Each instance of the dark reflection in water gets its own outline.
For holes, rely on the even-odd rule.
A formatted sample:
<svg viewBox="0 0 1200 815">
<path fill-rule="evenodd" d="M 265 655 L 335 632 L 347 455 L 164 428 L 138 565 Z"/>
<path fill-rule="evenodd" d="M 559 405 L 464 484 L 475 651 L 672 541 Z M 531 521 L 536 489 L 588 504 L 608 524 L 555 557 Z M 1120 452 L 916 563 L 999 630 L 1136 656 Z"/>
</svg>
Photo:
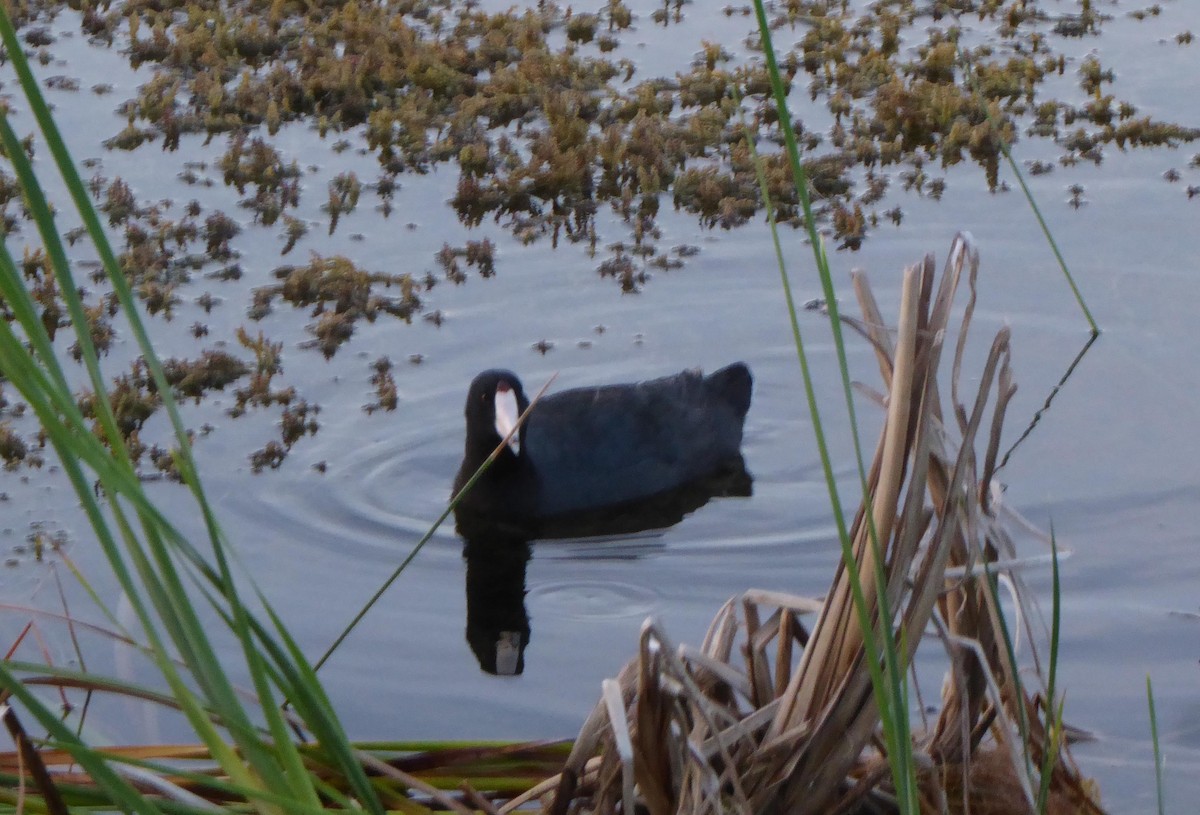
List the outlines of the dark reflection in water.
<svg viewBox="0 0 1200 815">
<path fill-rule="evenodd" d="M 486 541 L 466 540 L 463 552 L 466 563 L 467 622 L 466 638 L 482 669 L 490 674 L 507 675 L 521 674 L 524 669 L 524 652 L 530 638 L 529 620 L 524 601 L 526 569 L 531 554 L 529 542 L 517 539 L 494 538 Z"/>
<path fill-rule="evenodd" d="M 997 472 L 1005 467 L 1013 453 L 1031 434 L 1040 422 L 1042 418 L 1050 409 L 1055 398 L 1064 387 L 1095 342 L 1100 336 L 1099 331 L 1094 331 L 1089 337 L 1047 396 L 1041 408 L 1037 410 L 1022 433 L 1003 455 L 997 468 Z"/>
<path fill-rule="evenodd" d="M 456 527 L 465 541 L 467 612 L 466 638 L 483 671 L 499 675 L 518 675 L 524 671 L 524 654 L 532 633 L 525 602 L 526 567 L 531 556 L 532 539 L 562 539 L 625 535 L 671 527 L 715 497 L 749 497 L 752 492 L 752 479 L 740 455 L 717 474 L 643 500 L 539 520 L 526 526 L 495 522 L 470 511 L 456 511 Z"/>
</svg>

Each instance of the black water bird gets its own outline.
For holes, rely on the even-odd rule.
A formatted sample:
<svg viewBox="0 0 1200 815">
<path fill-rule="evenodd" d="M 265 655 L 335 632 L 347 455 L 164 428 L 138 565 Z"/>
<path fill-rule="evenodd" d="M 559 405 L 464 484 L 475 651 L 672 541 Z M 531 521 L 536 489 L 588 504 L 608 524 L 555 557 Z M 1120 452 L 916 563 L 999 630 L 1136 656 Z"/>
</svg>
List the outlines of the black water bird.
<svg viewBox="0 0 1200 815">
<path fill-rule="evenodd" d="M 522 427 L 462 501 L 455 515 L 460 534 L 471 540 L 501 530 L 527 539 L 563 536 L 549 531 L 571 518 L 590 517 L 604 520 L 612 509 L 642 505 L 696 483 L 706 484 L 709 494 L 749 495 L 750 479 L 740 453 L 744 420 L 751 401 L 752 377 L 745 363 L 735 363 L 706 376 L 694 370 L 639 383 L 577 388 L 546 396 L 537 403 Z M 511 371 L 491 370 L 479 374 L 470 385 L 465 409 L 466 427 L 465 455 L 453 485 L 456 494 L 513 427 L 529 403 L 519 380 Z"/>
</svg>

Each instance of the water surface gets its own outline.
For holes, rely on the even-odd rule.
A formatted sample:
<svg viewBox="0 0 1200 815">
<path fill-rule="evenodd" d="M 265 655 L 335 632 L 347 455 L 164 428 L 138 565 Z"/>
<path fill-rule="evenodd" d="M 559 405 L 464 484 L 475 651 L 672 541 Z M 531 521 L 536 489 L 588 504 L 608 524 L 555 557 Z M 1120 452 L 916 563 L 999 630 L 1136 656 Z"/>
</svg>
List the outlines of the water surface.
<svg viewBox="0 0 1200 815">
<path fill-rule="evenodd" d="M 234 353 L 232 330 L 241 324 L 283 344 L 284 379 L 321 408 L 317 435 L 298 441 L 279 470 L 254 475 L 246 455 L 275 434 L 279 414 L 261 410 L 232 420 L 228 393 L 185 409 L 189 426 L 214 425 L 195 448 L 209 492 L 244 564 L 312 655 L 318 655 L 442 512 L 462 450 L 462 399 L 475 372 L 496 365 L 516 370 L 531 391 L 557 373 L 555 388 L 633 380 L 745 359 L 756 376 L 743 453 L 756 481 L 752 499 L 719 499 L 662 533 L 596 544 L 539 542 L 527 570 L 532 637 L 521 677 L 498 678 L 482 673 L 466 644 L 461 544 L 447 523 L 321 672 L 355 738 L 529 738 L 573 735 L 598 697 L 600 683 L 632 656 L 641 622 L 652 614 L 678 640 L 696 643 L 726 598 L 749 587 L 821 595 L 839 556 L 768 233 L 760 219 L 733 231 L 709 230 L 663 204 L 660 245 L 699 248 L 680 270 L 659 271 L 633 296 L 595 273 L 601 259 L 579 245 L 524 244 L 490 221 L 468 231 L 447 208 L 458 176 L 444 166 L 426 175 L 406 175 L 386 220 L 370 195 L 327 236 L 328 215 L 319 210 L 328 179 L 351 168 L 371 179 L 374 157 L 335 151 L 306 124 L 285 125 L 272 143 L 311 170 L 297 215 L 313 225 L 289 258 L 281 259 L 278 232 L 253 228 L 212 166 L 226 143 L 189 137 L 178 155 L 149 146 L 129 155 L 98 145 L 125 123 L 111 108 L 151 76 L 148 67 L 133 72 L 120 52 L 85 44 L 71 12 L 54 22 L 61 63 L 45 70 L 113 84 L 112 96 L 50 91 L 76 155 L 100 158 L 103 174 L 124 178 L 142 198 L 193 199 L 236 215 L 248 228 L 234 241 L 245 276 L 238 282 L 191 281 L 172 321 L 152 321 L 162 355 L 194 355 L 200 344 L 188 329 L 199 320 Z M 1200 299 L 1200 202 L 1183 191 L 1200 180 L 1193 147 L 1122 153 L 1108 148 L 1102 166 L 1083 164 L 1027 179 L 1104 333 L 1000 474 L 1006 503 L 1055 533 L 1072 555 L 1063 564 L 1062 686 L 1069 720 L 1099 736 L 1075 752 L 1114 812 L 1151 806 L 1154 772 L 1144 694 L 1146 674 L 1154 678 L 1170 806 L 1200 794 L 1200 718 L 1196 682 L 1199 566 L 1193 520 L 1200 498 L 1195 309 Z M 885 314 L 893 313 L 902 266 L 933 250 L 941 260 L 958 228 L 972 231 L 983 257 L 975 332 L 981 349 L 1001 326 L 1011 326 L 1017 384 L 1005 441 L 1017 441 L 1088 337 L 1085 324 L 1028 207 L 1017 193 L 988 193 L 979 168 L 960 164 L 944 171 L 948 189 L 940 202 L 893 189 L 885 202 L 904 206 L 904 224 L 873 230 L 860 252 L 832 256 L 843 307 L 853 311 L 847 272 L 867 268 Z M 283 304 L 259 323 L 245 317 L 251 294 L 283 262 L 304 263 L 309 252 L 345 254 L 371 270 L 437 274 L 436 251 L 486 237 L 496 244 L 497 276 L 433 288 L 427 298 L 444 322 L 364 321 L 331 361 L 306 348 L 308 313 Z M 1143 23 L 1124 16 L 1133 6 L 1113 4 L 1102 36 L 1067 44 L 1079 59 L 1095 49 L 1117 73 L 1114 89 L 1149 115 L 1200 125 L 1194 82 L 1197 46 L 1176 43 L 1177 32 L 1200 31 L 1200 6 L 1174 1 Z M 70 555 L 109 603 L 118 599 L 70 493 L 51 469 L 4 473 L 3 545 L 16 563 L 0 572 L 0 586 L 9 601 L 60 609 L 48 572 L 20 548 L 31 531 L 65 532 Z M 634 33 L 621 41 L 643 76 L 682 71 L 706 37 L 740 53 L 751 20 L 688 7 L 683 22 L 665 30 L 650 23 L 648 3 Z M 855 479 L 828 330 L 819 312 L 800 314 L 842 483 L 850 495 Z M 363 412 L 372 398 L 371 363 L 383 355 L 392 359 L 399 397 L 396 411 Z M 783 233 L 799 301 L 819 296 L 808 248 L 790 228 Z M 170 722 L 137 719 L 131 733 L 110 720 L 97 727 L 117 740 L 170 737 Z M 178 486 L 163 482 L 152 489 L 189 532 L 202 532 Z M 213 187 L 187 186 L 175 179 L 182 160 L 208 161 Z M 1060 149 L 1030 139 L 1014 146 L 1018 161 L 1055 160 Z M 850 360 L 854 376 L 876 386 L 874 355 L 854 344 Z M 882 415 L 861 401 L 862 438 L 872 443 Z M 6 612 L 0 631 L 11 642 L 26 617 Z M 108 361 L 119 367 L 132 353 L 121 333 Z M 600 226 L 614 241 L 624 236 L 618 219 L 603 213 Z M 1049 573 L 1026 576 L 1048 604 Z M 1069 207 L 1069 184 L 1085 186 L 1086 206 Z M 221 299 L 210 314 L 193 301 L 206 290 Z M 100 642 L 93 667 L 121 662 Z M 69 644 L 58 640 L 53 653 L 70 660 Z"/>
</svg>

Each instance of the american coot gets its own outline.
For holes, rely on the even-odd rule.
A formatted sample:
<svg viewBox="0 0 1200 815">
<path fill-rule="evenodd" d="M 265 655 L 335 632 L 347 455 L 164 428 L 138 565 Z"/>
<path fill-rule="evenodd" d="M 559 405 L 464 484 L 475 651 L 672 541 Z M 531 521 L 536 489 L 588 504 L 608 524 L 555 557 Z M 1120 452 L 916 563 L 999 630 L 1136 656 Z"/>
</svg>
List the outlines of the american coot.
<svg viewBox="0 0 1200 815">
<path fill-rule="evenodd" d="M 552 520 L 634 503 L 727 473 L 741 473 L 745 486 L 728 492 L 747 495 L 749 482 L 740 453 L 744 419 L 750 405 L 752 377 L 745 363 L 735 363 L 706 376 L 694 370 L 640 383 L 580 388 L 546 396 L 537 403 L 519 432 L 459 505 L 457 519 L 464 537 L 473 537 L 464 526 L 506 528 L 536 538 Z M 529 403 L 518 378 L 509 371 L 491 370 L 479 374 L 470 386 L 465 409 L 466 427 L 465 455 L 453 486 L 456 493 L 491 453 Z"/>
</svg>

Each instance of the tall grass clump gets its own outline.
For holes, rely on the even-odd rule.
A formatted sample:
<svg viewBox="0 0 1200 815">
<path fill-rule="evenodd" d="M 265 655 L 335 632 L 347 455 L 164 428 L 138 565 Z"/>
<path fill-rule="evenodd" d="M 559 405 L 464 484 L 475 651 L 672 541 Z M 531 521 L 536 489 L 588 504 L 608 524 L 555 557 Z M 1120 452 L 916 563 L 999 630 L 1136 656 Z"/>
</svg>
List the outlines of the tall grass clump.
<svg viewBox="0 0 1200 815">
<path fill-rule="evenodd" d="M 15 319 L 0 322 L 0 369 L 31 407 L 72 485 L 137 622 L 136 630 L 122 633 L 143 645 L 175 703 L 225 776 L 227 791 L 263 811 L 319 808 L 323 797 L 379 813 L 384 809 L 304 657 L 266 601 L 255 590 L 249 604 L 236 585 L 226 539 L 207 500 L 172 393 L 150 343 L 133 296 L 27 62 L 6 11 L 0 9 L 0 35 L 45 144 L 93 244 L 164 404 L 175 434 L 174 461 L 206 525 L 206 548 L 194 547 L 146 496 L 115 418 L 84 310 L 48 200 L 6 113 L 0 120 L 0 140 L 19 182 L 67 310 L 93 393 L 98 418 L 96 431 L 80 411 L 58 357 L 6 243 L 0 247 L 0 290 Z M 54 747 L 70 755 L 122 810 L 150 812 L 158 808 L 137 790 L 117 761 L 87 746 L 26 684 L 27 677 L 52 675 L 64 682 L 89 683 L 87 675 L 13 660 L 0 665 L 0 687 L 46 730 Z M 250 708 L 231 683 L 194 603 L 209 604 L 235 636 L 257 702 Z M 310 770 L 313 759 L 337 768 L 347 783 L 346 791 L 328 790 Z M 319 745 L 306 756 L 293 736 L 300 731 Z M 279 704 L 290 699 L 294 713 L 285 715 Z"/>
<path fill-rule="evenodd" d="M 558 746 L 383 744 L 369 753 L 351 743 L 305 655 L 251 578 L 238 572 L 228 541 L 206 496 L 172 392 L 148 337 L 133 295 L 20 46 L 6 8 L 0 6 L 0 38 L 53 164 L 100 260 L 175 432 L 174 462 L 207 532 L 202 546 L 189 541 L 146 495 L 117 422 L 90 329 L 50 202 L 5 109 L 0 116 L 0 146 L 13 169 L 66 308 L 96 406 L 95 426 L 80 410 L 55 347 L 6 242 L 0 244 L 0 296 L 13 319 L 0 321 L 0 371 L 25 400 L 58 458 L 137 623 L 125 629 L 108 610 L 110 633 L 136 645 L 156 670 L 166 692 L 73 669 L 12 659 L 0 661 L 0 714 L 17 750 L 0 755 L 0 801 L 36 812 L 62 813 L 77 805 L 137 813 L 213 811 L 213 801 L 265 813 L 335 810 L 423 812 L 431 803 L 467 811 L 457 799 L 438 790 L 468 777 L 487 777 L 490 788 L 525 786 L 558 756 Z M 197 747 L 98 748 L 78 735 L 85 728 L 34 690 L 46 686 L 147 699 L 182 712 L 197 741 Z M 222 624 L 215 635 L 234 644 L 238 660 L 219 650 L 204 619 L 214 613 Z M 251 694 L 234 686 L 229 677 L 233 673 L 250 678 Z"/>
</svg>

